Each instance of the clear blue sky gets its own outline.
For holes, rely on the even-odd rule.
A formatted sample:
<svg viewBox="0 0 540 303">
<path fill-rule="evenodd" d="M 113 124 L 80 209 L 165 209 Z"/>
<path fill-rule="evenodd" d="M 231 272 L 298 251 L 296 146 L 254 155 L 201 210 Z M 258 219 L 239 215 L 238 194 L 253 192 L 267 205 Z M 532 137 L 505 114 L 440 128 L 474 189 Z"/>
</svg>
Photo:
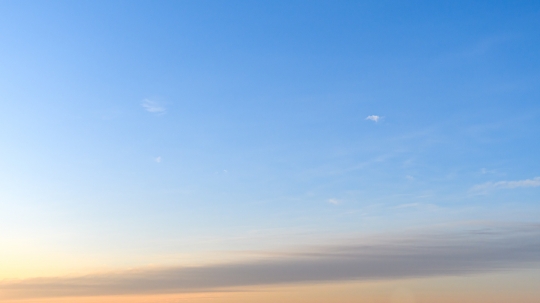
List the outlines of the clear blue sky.
<svg viewBox="0 0 540 303">
<path fill-rule="evenodd" d="M 375 232 L 473 221 L 537 222 L 540 215 L 540 40 L 540 1 L 279 1 L 1 1 L 0 8 L 0 231 L 4 241 L 40 241 L 41 249 L 56 247 L 62 251 L 127 251 L 134 254 L 191 252 L 200 250 L 257 248 L 269 241 L 286 244 L 288 234 L 334 235 Z M 247 237 L 258 232 L 277 236 L 271 240 L 236 241 L 199 242 L 208 238 Z"/>
</svg>

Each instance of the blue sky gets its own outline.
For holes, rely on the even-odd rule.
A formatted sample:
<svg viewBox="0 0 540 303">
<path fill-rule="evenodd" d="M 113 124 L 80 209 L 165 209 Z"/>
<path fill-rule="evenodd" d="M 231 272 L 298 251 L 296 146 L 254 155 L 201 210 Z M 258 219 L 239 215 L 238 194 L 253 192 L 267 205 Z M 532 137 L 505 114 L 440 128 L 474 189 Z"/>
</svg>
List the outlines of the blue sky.
<svg viewBox="0 0 540 303">
<path fill-rule="evenodd" d="M 136 255 L 170 254 L 227 249 L 252 249 L 295 242 L 305 237 L 330 238 L 345 234 L 382 232 L 468 222 L 537 223 L 540 212 L 540 111 L 540 3 L 533 1 L 454 1 L 443 4 L 424 1 L 327 1 L 195 1 L 133 2 L 129 1 L 45 2 L 3 1 L 0 5 L 0 103 L 0 223 L 4 240 L 16 253 L 20 242 L 38 243 L 38 249 L 83 254 L 129 252 Z"/>
</svg>

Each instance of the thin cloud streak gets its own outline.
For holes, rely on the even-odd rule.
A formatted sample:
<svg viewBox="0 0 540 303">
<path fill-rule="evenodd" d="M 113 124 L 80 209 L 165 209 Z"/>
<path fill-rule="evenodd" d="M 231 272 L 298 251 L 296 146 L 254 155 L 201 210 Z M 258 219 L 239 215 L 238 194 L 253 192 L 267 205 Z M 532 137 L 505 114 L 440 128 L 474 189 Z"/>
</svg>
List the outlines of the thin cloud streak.
<svg viewBox="0 0 540 303">
<path fill-rule="evenodd" d="M 334 281 L 397 279 L 404 278 L 470 274 L 519 268 L 540 262 L 540 226 L 535 225 L 519 228 L 499 228 L 451 233 L 408 236 L 404 235 L 389 237 L 376 243 L 365 244 L 334 245 L 278 254 L 268 254 L 267 258 L 251 261 L 193 267 L 174 267 L 155 269 L 144 269 L 115 273 L 74 277 L 42 278 L 0 282 L 0 298 L 44 298 L 48 297 L 180 293 L 208 291 L 247 286 Z"/>
<path fill-rule="evenodd" d="M 540 176 L 535 178 L 522 180 L 510 181 L 488 182 L 481 184 L 473 186 L 471 189 L 472 192 L 486 192 L 497 189 L 513 189 L 517 188 L 536 187 L 540 187 Z"/>
<path fill-rule="evenodd" d="M 144 99 L 141 105 L 145 110 L 151 113 L 157 114 L 161 114 L 165 113 L 166 109 L 161 105 L 157 102 L 149 99 Z"/>
</svg>

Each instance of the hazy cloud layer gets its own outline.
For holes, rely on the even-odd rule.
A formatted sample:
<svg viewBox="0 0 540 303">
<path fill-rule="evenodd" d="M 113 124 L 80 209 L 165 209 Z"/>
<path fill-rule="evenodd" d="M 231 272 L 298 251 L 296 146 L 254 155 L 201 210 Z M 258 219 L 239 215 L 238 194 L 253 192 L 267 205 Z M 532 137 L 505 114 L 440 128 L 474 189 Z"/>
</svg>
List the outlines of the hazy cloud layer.
<svg viewBox="0 0 540 303">
<path fill-rule="evenodd" d="M 0 282 L 0 298 L 14 298 L 127 294 L 191 292 L 206 291 L 246 286 L 329 281 L 391 279 L 476 273 L 517 268 L 527 266 L 540 261 L 540 226 L 529 226 L 520 228 L 500 228 L 451 233 L 394 236 L 368 243 L 355 243 L 318 247 L 270 255 L 257 261 L 251 261 L 195 267 L 175 267 L 156 269 L 144 269 L 115 273 L 74 277 L 67 277 L 32 279 L 8 282 Z"/>
<path fill-rule="evenodd" d="M 540 187 L 540 176 L 535 178 L 522 180 L 510 181 L 488 182 L 474 186 L 470 191 L 477 192 L 486 192 L 497 189 L 510 189 L 528 187 Z"/>
</svg>

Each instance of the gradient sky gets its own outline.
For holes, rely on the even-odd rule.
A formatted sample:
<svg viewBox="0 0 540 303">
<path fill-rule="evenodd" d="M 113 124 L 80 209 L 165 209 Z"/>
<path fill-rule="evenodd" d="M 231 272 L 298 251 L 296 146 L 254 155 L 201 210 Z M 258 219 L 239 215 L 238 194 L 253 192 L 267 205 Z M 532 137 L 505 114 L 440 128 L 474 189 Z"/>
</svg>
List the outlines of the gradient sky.
<svg viewBox="0 0 540 303">
<path fill-rule="evenodd" d="M 540 281 L 540 55 L 540 1 L 68 1 L 0 1 L 0 301 L 75 296 L 82 302 L 105 302 L 102 295 L 129 302 L 247 302 L 267 300 L 286 302 L 333 302 L 340 293 L 342 302 L 475 302 L 497 288 L 493 301 L 520 297 L 523 302 L 539 302 L 540 293 L 530 281 Z"/>
</svg>

